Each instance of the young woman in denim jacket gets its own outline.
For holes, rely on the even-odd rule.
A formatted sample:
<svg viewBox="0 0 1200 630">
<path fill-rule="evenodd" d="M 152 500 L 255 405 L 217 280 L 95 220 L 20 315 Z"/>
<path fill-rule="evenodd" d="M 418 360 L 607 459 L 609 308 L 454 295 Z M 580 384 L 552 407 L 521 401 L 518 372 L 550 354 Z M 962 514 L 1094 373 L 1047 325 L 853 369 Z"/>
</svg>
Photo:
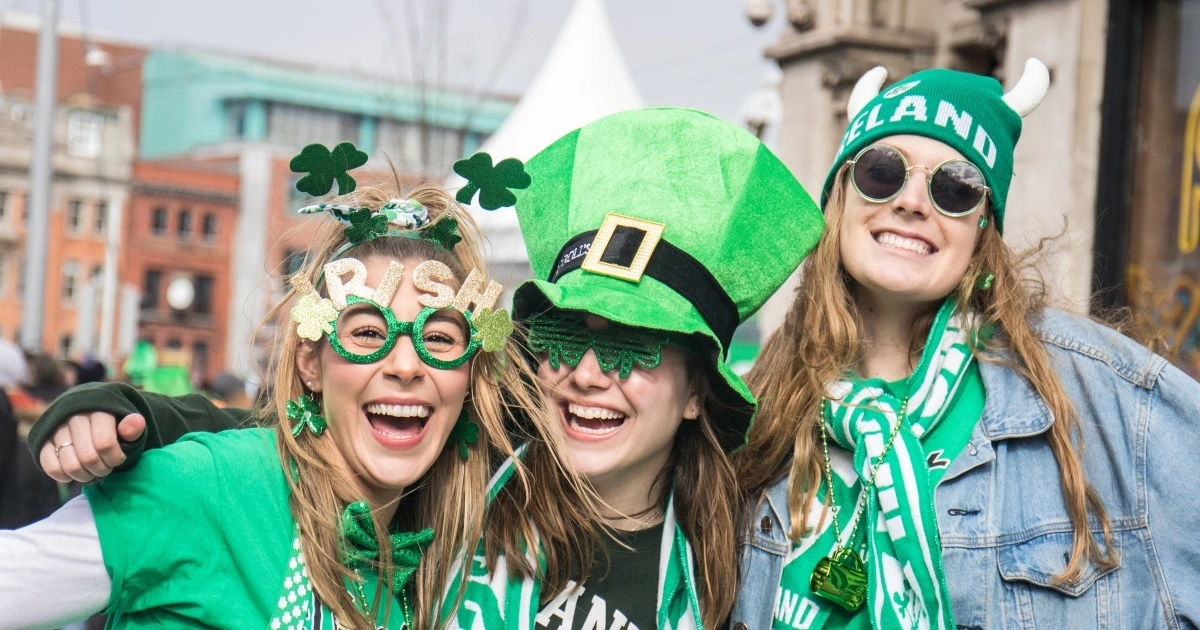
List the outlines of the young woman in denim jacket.
<svg viewBox="0 0 1200 630">
<path fill-rule="evenodd" d="M 1200 547 L 1189 539 L 1200 520 L 1191 462 L 1200 454 L 1200 385 L 1135 342 L 1097 323 L 1045 307 L 1044 295 L 1001 238 L 1020 119 L 1038 105 L 1050 82 L 1045 65 L 1031 59 L 1020 82 L 1006 95 L 994 79 L 945 70 L 922 71 L 880 93 L 887 72 L 877 67 L 862 78 L 848 101 L 849 126 L 823 192 L 827 228 L 814 254 L 806 262 L 797 299 L 747 379 L 761 404 L 748 445 L 733 455 L 749 503 L 741 554 L 741 584 L 729 625 L 732 630 L 799 628 L 1196 628 L 1200 621 Z"/>
</svg>

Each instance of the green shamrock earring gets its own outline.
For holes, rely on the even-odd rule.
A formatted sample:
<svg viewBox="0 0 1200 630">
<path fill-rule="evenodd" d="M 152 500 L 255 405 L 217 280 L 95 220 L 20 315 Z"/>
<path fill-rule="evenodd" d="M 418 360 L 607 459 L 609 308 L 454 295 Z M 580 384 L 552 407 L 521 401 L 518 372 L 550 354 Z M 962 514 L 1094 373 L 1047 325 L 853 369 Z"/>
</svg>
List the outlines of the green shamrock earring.
<svg viewBox="0 0 1200 630">
<path fill-rule="evenodd" d="M 296 188 L 315 197 L 323 196 L 331 190 L 334 182 L 338 183 L 338 195 L 344 195 L 354 191 L 357 185 L 354 179 L 347 172 L 362 166 L 369 160 L 367 154 L 359 150 L 351 142 L 341 142 L 331 151 L 321 144 L 310 144 L 290 161 L 290 171 L 309 173 L 297 181 Z"/>
<path fill-rule="evenodd" d="M 977 288 L 984 290 L 989 290 L 992 286 L 995 276 L 994 274 L 989 272 L 980 276 L 976 284 Z"/>
<path fill-rule="evenodd" d="M 524 169 L 524 164 L 516 158 L 509 158 L 501 161 L 493 166 L 492 158 L 488 153 L 480 152 L 467 159 L 461 160 L 454 164 L 454 172 L 466 179 L 468 183 L 457 192 L 456 201 L 468 206 L 478 191 L 479 203 L 482 208 L 489 211 L 515 205 L 517 199 L 510 189 L 527 189 L 531 183 L 531 179 Z"/>
<path fill-rule="evenodd" d="M 299 437 L 305 427 L 315 436 L 319 437 L 327 427 L 326 421 L 320 414 L 320 408 L 313 395 L 300 395 L 299 400 L 286 402 L 286 415 L 294 424 L 292 431 L 293 437 Z"/>
<path fill-rule="evenodd" d="M 468 412 L 465 406 L 464 406 L 456 423 L 447 441 L 452 443 L 457 442 L 459 447 L 459 452 L 461 457 L 464 461 L 468 460 L 469 455 L 468 444 L 474 444 L 478 442 L 479 430 L 479 425 L 471 420 Z"/>
</svg>

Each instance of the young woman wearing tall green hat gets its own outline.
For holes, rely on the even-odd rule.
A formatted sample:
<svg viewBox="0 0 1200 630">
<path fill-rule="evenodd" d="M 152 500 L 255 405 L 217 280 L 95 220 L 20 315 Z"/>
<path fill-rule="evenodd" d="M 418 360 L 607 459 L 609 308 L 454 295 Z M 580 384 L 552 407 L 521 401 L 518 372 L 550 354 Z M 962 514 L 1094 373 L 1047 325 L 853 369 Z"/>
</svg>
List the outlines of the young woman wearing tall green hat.
<svg viewBox="0 0 1200 630">
<path fill-rule="evenodd" d="M 880 92 L 887 73 L 880 67 L 866 74 L 850 96 L 848 128 L 822 194 L 827 228 L 813 255 L 805 263 L 797 298 L 747 379 L 762 404 L 747 445 L 733 457 L 752 504 L 731 628 L 1193 628 L 1200 620 L 1200 561 L 1188 532 L 1200 511 L 1189 462 L 1200 449 L 1200 385 L 1135 342 L 1091 320 L 1047 308 L 1042 288 L 1000 237 L 1006 215 L 1037 209 L 1006 207 L 1021 119 L 1039 104 L 1050 82 L 1045 65 L 1030 59 L 1022 79 L 1006 94 L 995 79 L 946 70 L 921 71 Z"/>
<path fill-rule="evenodd" d="M 555 441 L 558 422 L 521 353 L 505 338 L 512 329 L 504 311 L 491 310 L 502 289 L 481 275 L 480 234 L 444 191 L 426 187 L 395 200 L 398 190 L 359 190 L 339 205 L 312 207 L 336 216 L 316 238 L 307 261 L 267 321 L 282 322 L 271 345 L 272 392 L 259 409 L 261 428 L 192 435 L 146 455 L 137 467 L 109 475 L 44 522 L 0 534 L 0 628 L 51 627 L 104 610 L 112 627 L 297 628 L 427 628 L 460 551 L 481 536 L 486 484 L 494 469 L 489 456 L 514 454 L 509 438 L 518 417 L 529 441 Z M 117 384 L 98 384 L 64 395 L 49 408 L 34 447 L 54 432 L 54 458 L 83 463 L 90 475 L 105 476 L 118 461 L 104 459 L 104 431 L 116 445 L 114 419 L 136 413 L 179 432 L 243 420 L 247 413 L 222 415 L 198 396 L 167 400 Z M 524 471 L 510 484 L 540 502 L 563 501 L 555 522 L 541 525 L 555 539 L 588 507 L 566 471 L 566 487 L 528 487 Z M 516 547 L 527 529 L 512 521 L 488 527 L 489 537 Z M 355 188 L 344 167 L 325 181 Z M 55 430 L 57 423 L 88 409 L 109 412 L 78 418 Z M 354 154 L 347 142 L 333 153 Z"/>
<path fill-rule="evenodd" d="M 736 481 L 725 454 L 743 445 L 754 410 L 753 397 L 725 360 L 735 328 L 763 304 L 813 246 L 823 223 L 814 203 L 779 160 L 749 133 L 698 111 L 652 108 L 609 116 L 564 136 L 528 162 L 533 185 L 517 194 L 516 207 L 535 277 L 515 291 L 514 317 L 528 329 L 527 345 L 534 354 L 539 375 L 559 405 L 566 441 L 566 457 L 600 497 L 602 521 L 578 537 L 597 541 L 587 568 L 545 563 L 542 580 L 497 579 L 507 566 L 480 553 L 456 620 L 461 628 L 640 629 L 718 628 L 727 615 L 736 589 Z M 529 453 L 525 464 L 537 471 Z"/>
</svg>

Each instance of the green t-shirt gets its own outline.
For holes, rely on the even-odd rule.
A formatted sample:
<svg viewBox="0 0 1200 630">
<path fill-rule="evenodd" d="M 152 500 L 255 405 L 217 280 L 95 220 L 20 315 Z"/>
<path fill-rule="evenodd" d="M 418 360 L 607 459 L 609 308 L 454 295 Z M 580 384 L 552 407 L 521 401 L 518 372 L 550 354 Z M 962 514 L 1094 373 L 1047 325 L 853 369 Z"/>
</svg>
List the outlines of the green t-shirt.
<svg viewBox="0 0 1200 630">
<path fill-rule="evenodd" d="M 581 586 L 572 582 L 570 588 L 556 596 L 542 608 L 536 619 L 535 628 L 551 630 L 653 630 L 657 628 L 656 613 L 660 559 L 664 525 L 659 525 L 635 532 L 616 532 L 617 538 L 630 548 L 625 548 L 607 536 L 602 536 L 604 553 L 598 551 L 593 568 L 593 575 Z"/>
<path fill-rule="evenodd" d="M 278 458 L 274 431 L 260 428 L 188 435 L 175 444 L 146 453 L 135 468 L 108 476 L 84 489 L 94 515 L 106 567 L 113 581 L 107 610 L 110 628 L 214 627 L 221 628 L 334 628 L 331 617 L 310 589 L 296 534 L 296 524 L 288 508 L 288 488 Z M 401 629 L 403 618 L 399 605 L 392 605 L 387 628 Z M 368 600 L 374 591 L 374 576 L 365 575 Z"/>
<path fill-rule="evenodd" d="M 929 471 L 931 484 L 936 488 L 951 463 L 967 444 L 982 415 L 985 401 L 985 393 L 977 362 L 972 362 L 951 404 L 952 411 L 921 439 Z M 811 572 L 800 568 L 799 556 L 784 566 L 773 623 L 774 630 L 788 630 L 798 627 L 805 627 L 816 616 L 818 603 L 791 591 L 787 585 L 796 584 L 807 585 Z M 865 606 L 854 613 L 848 612 L 836 605 L 830 605 L 831 612 L 824 627 L 828 629 L 871 630 L 871 620 Z M 841 504 L 853 506 L 860 491 L 860 481 L 855 481 L 852 488 L 844 485 L 838 475 L 834 475 L 838 498 Z M 881 386 L 897 398 L 903 398 L 908 379 L 886 382 L 879 379 L 871 379 L 864 382 L 867 386 Z M 844 529 L 851 526 L 855 511 L 851 509 L 841 510 L 840 527 Z"/>
</svg>

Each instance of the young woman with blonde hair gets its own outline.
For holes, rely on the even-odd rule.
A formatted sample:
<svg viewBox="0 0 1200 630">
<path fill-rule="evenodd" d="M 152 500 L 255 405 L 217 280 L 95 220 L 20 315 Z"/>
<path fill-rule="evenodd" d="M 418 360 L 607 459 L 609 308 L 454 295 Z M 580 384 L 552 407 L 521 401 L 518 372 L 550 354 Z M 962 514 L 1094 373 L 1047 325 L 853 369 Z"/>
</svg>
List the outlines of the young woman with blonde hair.
<svg viewBox="0 0 1200 630">
<path fill-rule="evenodd" d="M 863 76 L 849 100 L 849 126 L 823 192 L 827 230 L 804 268 L 794 303 L 747 379 L 762 404 L 747 446 L 734 455 L 750 504 L 739 591 L 731 628 L 798 628 L 1195 627 L 1200 620 L 1200 564 L 1186 530 L 1197 522 L 1200 506 L 1185 463 L 1200 450 L 1200 386 L 1161 358 L 1099 323 L 1048 308 L 1042 291 L 1001 238 L 1015 147 L 1023 118 L 1038 105 L 1050 82 L 1045 65 L 1031 59 L 1020 82 L 1007 94 L 994 79 L 946 70 L 924 70 L 880 92 L 887 73 L 880 67 Z"/>
<path fill-rule="evenodd" d="M 0 533 L 2 628 L 50 625 L 105 609 L 112 627 L 162 626 L 306 628 L 431 628 L 438 621 L 432 616 L 461 550 L 480 537 L 485 508 L 485 487 L 498 458 L 513 456 L 510 435 L 539 444 L 554 442 L 561 433 L 523 355 L 506 339 L 512 328 L 505 311 L 492 310 L 501 288 L 484 276 L 477 228 L 447 193 L 426 186 L 401 199 L 379 187 L 343 197 L 343 204 L 311 207 L 333 214 L 287 294 L 265 321 L 279 324 L 271 355 L 272 394 L 255 413 L 264 428 L 195 435 L 144 455 L 136 467 L 107 476 L 51 518 L 22 530 Z M 212 406 L 186 398 L 172 402 L 117 385 L 101 385 L 66 396 L 47 412 L 47 435 L 79 410 L 100 411 L 118 419 L 139 412 L 154 422 L 202 428 L 230 421 Z M 553 522 L 537 523 L 555 541 L 587 505 L 560 469 L 562 483 L 527 487 L 527 472 L 518 464 L 511 483 L 539 502 L 568 498 Z M 488 529 L 491 538 L 513 549 L 528 543 L 527 527 L 515 521 Z M 50 446 L 59 457 L 84 436 L 76 426 L 63 426 Z M 337 180 L 340 190 L 354 183 L 344 171 L 330 175 L 324 192 Z M 353 146 L 345 142 L 332 152 L 354 155 Z"/>
</svg>

